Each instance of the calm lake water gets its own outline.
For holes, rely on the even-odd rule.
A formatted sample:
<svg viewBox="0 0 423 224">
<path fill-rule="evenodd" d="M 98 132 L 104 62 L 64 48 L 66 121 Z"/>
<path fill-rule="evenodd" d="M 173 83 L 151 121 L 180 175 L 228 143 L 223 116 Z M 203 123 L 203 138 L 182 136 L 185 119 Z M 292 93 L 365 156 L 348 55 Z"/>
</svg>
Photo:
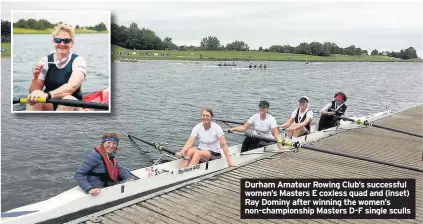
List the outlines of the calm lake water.
<svg viewBox="0 0 423 224">
<path fill-rule="evenodd" d="M 229 120 L 244 121 L 258 111 L 257 103 L 264 98 L 270 102 L 270 110 L 280 124 L 284 122 L 296 106 L 298 97 L 305 95 L 309 96 L 312 109 L 319 110 L 332 99 L 336 91 L 344 91 L 348 97 L 348 115 L 364 115 L 384 110 L 387 103 L 392 109 L 399 110 L 422 103 L 422 63 L 323 63 L 307 65 L 299 62 L 257 62 L 265 63 L 270 67 L 266 70 L 248 70 L 212 67 L 219 62 L 203 62 L 199 65 L 190 64 L 186 65 L 168 61 L 151 61 L 139 63 L 123 63 L 113 62 L 112 67 L 112 114 L 10 114 L 10 65 L 10 59 L 2 59 L 2 78 L 1 159 L 2 211 L 47 199 L 75 186 L 73 178 L 74 172 L 80 165 L 86 153 L 90 152 L 99 141 L 104 131 L 116 131 L 122 134 L 120 163 L 130 169 L 149 166 L 159 155 L 150 147 L 144 144 L 142 152 L 123 135 L 129 132 L 134 135 L 153 142 L 165 142 L 170 150 L 180 150 L 193 128 L 200 120 L 200 109 L 204 106 L 211 106 L 217 118 L 224 118 Z M 235 135 L 227 135 L 229 146 L 241 143 L 243 138 Z M 39 54 L 29 58 L 33 61 L 38 60 Z M 239 66 L 247 66 L 246 63 L 239 62 Z M 313 122 L 318 124 L 318 114 Z"/>
<path fill-rule="evenodd" d="M 32 78 L 32 67 L 39 62 L 41 58 L 55 52 L 53 44 L 51 41 L 52 35 L 42 34 L 37 35 L 13 35 L 13 96 L 16 97 L 28 95 L 28 88 Z M 109 87 L 109 74 L 110 42 L 108 34 L 88 34 L 78 35 L 75 35 L 75 41 L 72 50 L 72 52 L 79 55 L 85 59 L 87 64 L 87 75 L 86 79 L 83 83 L 82 88 L 82 92 L 93 92 Z"/>
</svg>

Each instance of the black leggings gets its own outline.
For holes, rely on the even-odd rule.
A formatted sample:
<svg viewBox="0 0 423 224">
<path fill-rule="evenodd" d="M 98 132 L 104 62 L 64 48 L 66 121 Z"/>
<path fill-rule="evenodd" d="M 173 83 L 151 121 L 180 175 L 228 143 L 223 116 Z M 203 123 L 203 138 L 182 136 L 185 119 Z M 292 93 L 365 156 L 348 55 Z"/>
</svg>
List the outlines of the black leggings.
<svg viewBox="0 0 423 224">
<path fill-rule="evenodd" d="M 339 118 L 334 116 L 322 115 L 319 121 L 319 126 L 318 131 L 319 131 L 333 127 L 335 127 L 337 123 L 340 119 Z"/>
<path fill-rule="evenodd" d="M 273 144 L 273 142 L 270 142 L 254 138 L 248 137 L 247 136 L 244 140 L 242 145 L 241 152 L 243 152 L 251 150 L 262 147 L 266 146 L 270 144 Z"/>
</svg>

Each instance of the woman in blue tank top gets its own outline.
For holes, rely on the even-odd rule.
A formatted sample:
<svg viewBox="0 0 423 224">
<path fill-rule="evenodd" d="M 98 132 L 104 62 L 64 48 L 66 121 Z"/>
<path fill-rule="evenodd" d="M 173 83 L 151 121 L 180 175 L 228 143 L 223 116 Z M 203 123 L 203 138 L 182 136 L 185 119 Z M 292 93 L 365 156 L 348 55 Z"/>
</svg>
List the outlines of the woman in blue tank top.
<svg viewBox="0 0 423 224">
<path fill-rule="evenodd" d="M 45 111 L 56 110 L 64 110 L 66 111 L 81 110 L 78 108 L 48 103 L 37 103 L 37 98 L 42 97 L 50 99 L 61 99 L 82 100 L 81 86 L 86 76 L 86 64 L 85 59 L 71 52 L 73 46 L 75 35 L 73 27 L 66 24 L 59 24 L 54 28 L 52 41 L 56 52 L 42 58 L 38 64 L 33 67 L 33 77 L 29 89 L 28 101 L 30 105 L 28 105 L 27 110 Z"/>
</svg>

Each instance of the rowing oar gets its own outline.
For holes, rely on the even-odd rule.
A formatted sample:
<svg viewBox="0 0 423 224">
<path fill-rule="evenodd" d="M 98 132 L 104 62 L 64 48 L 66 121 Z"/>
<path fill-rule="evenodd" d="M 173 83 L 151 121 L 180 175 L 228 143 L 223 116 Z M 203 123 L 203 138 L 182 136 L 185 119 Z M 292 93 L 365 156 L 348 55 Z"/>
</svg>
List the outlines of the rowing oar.
<svg viewBox="0 0 423 224">
<path fill-rule="evenodd" d="M 86 102 L 77 100 L 59 99 L 51 99 L 41 98 L 37 98 L 37 102 L 40 103 L 53 103 L 66 106 L 78 107 L 87 108 L 97 109 L 108 110 L 109 106 L 108 104 L 104 104 L 92 102 Z M 27 97 L 26 99 L 22 97 L 18 99 L 14 99 L 13 102 L 14 104 L 21 103 L 19 104 L 28 103 Z"/>
<path fill-rule="evenodd" d="M 290 146 L 295 147 L 297 143 L 292 142 L 284 140 L 283 140 L 279 142 L 276 139 L 270 138 L 265 137 L 252 134 L 245 132 L 241 132 L 229 130 L 226 132 L 245 136 L 248 137 L 254 138 L 270 142 L 272 142 L 280 144 L 283 146 Z"/>
<path fill-rule="evenodd" d="M 353 122 L 359 124 L 367 126 L 375 127 L 391 131 L 396 132 L 413 136 L 423 138 L 423 135 L 416 134 L 400 130 L 387 127 L 386 127 L 371 123 L 366 120 L 354 119 L 346 117 L 340 117 L 340 119 L 341 119 Z"/>
<path fill-rule="evenodd" d="M 141 139 L 137 137 L 130 134 L 127 134 L 128 138 L 132 140 L 132 142 L 134 138 L 135 139 L 144 143 L 153 147 L 161 152 L 165 152 L 174 156 L 176 156 L 176 153 L 170 150 L 165 148 L 162 144 L 158 143 L 152 143 Z M 184 158 L 182 154 L 181 157 L 182 158 Z"/>
<path fill-rule="evenodd" d="M 373 159 L 363 157 L 335 151 L 331 150 L 321 149 L 317 148 L 307 145 L 302 145 L 298 142 L 291 142 L 283 140 L 281 143 L 284 146 L 291 146 L 297 148 L 297 149 L 302 148 L 311 150 L 325 153 L 332 154 L 345 157 L 352 158 L 365 161 L 372 162 L 385 165 L 391 166 L 399 168 L 406 169 L 423 173 L 423 170 L 417 168 L 400 165 L 388 162 L 381 161 Z M 228 131 L 230 133 L 240 134 L 243 135 L 258 139 L 265 140 L 277 143 L 277 140 L 260 136 L 255 135 L 242 132 L 238 132 Z"/>
<path fill-rule="evenodd" d="M 232 126 L 229 124 L 235 124 L 244 125 L 245 123 L 240 122 L 236 121 L 232 121 L 220 119 L 214 119 L 215 121 L 219 121 L 224 123 L 230 126 Z M 279 129 L 286 130 L 286 129 L 281 127 L 280 125 L 279 128 Z"/>
<path fill-rule="evenodd" d="M 220 119 L 214 119 L 212 120 L 219 121 L 220 121 L 224 123 L 229 123 L 242 125 L 245 123 L 234 121 L 232 121 Z"/>
</svg>

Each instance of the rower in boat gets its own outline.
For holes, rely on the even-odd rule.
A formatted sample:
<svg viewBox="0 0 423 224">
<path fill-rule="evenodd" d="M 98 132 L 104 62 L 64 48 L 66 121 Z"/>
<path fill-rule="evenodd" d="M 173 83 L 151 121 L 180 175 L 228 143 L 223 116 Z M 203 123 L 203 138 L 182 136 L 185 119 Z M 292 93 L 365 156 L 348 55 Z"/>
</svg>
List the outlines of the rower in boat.
<svg viewBox="0 0 423 224">
<path fill-rule="evenodd" d="M 338 123 L 340 119 L 341 118 L 339 117 L 344 115 L 347 109 L 347 105 L 345 103 L 347 99 L 347 97 L 343 92 L 339 92 L 334 95 L 335 100 L 334 100 L 326 105 L 325 107 L 320 110 L 321 118 L 320 116 L 318 131 L 326 129 L 337 126 Z"/>
<path fill-rule="evenodd" d="M 264 69 L 268 68 L 267 67 L 266 63 L 265 65 L 264 63 Z"/>
<path fill-rule="evenodd" d="M 249 66 L 250 70 L 252 67 L 251 63 Z"/>
<path fill-rule="evenodd" d="M 223 129 L 216 123 L 212 121 L 213 116 L 213 112 L 211 108 L 204 107 L 201 112 L 202 122 L 198 123 L 192 130 L 191 134 L 181 151 L 177 153 L 177 156 L 184 155 L 184 158 L 181 163 L 181 168 L 191 167 L 200 163 L 200 162 L 205 162 L 221 158 L 221 148 L 222 148 L 227 160 L 229 166 L 233 167 L 237 166 L 232 160 L 224 135 Z M 192 147 L 196 138 L 199 142 L 198 148 Z"/>
<path fill-rule="evenodd" d="M 37 65 L 34 66 L 32 80 L 29 87 L 27 110 L 38 111 L 51 111 L 60 110 L 67 111 L 82 110 L 80 108 L 48 103 L 38 103 L 37 98 L 58 99 L 82 100 L 81 86 L 86 77 L 86 67 L 87 67 L 85 59 L 78 55 L 71 52 L 75 37 L 75 33 L 73 27 L 70 25 L 59 23 L 54 29 L 52 34 L 53 38 L 52 41 L 56 52 L 42 58 Z"/>
<path fill-rule="evenodd" d="M 286 129 L 287 133 L 287 137 L 288 139 L 297 140 L 293 138 L 297 138 L 299 137 L 310 133 L 310 125 L 313 118 L 313 112 L 309 107 L 309 98 L 306 96 L 301 96 L 298 102 L 298 108 L 297 108 L 291 113 L 291 117 L 283 124 L 279 126 Z"/>
<path fill-rule="evenodd" d="M 255 135 L 272 139 L 277 139 L 278 141 L 282 141 L 282 137 L 279 134 L 278 125 L 275 118 L 270 114 L 268 113 L 270 104 L 264 100 L 259 102 L 259 113 L 255 114 L 249 118 L 245 124 L 241 126 L 234 127 L 227 130 L 233 131 L 237 131 L 244 132 L 252 126 L 254 130 L 253 133 Z M 275 142 L 263 140 L 247 136 L 242 143 L 241 152 L 243 152 L 262 147 L 272 144 Z M 282 145 L 277 144 L 279 148 L 282 149 Z"/>
<path fill-rule="evenodd" d="M 134 176 L 126 169 L 118 164 L 115 155 L 119 141 L 119 137 L 117 133 L 113 132 L 105 132 L 100 145 L 95 147 L 95 150 L 87 155 L 81 167 L 76 170 L 74 178 L 80 187 L 87 193 L 95 196 L 100 193 L 102 188 L 115 185 L 123 181 L 130 181 L 135 180 Z"/>
<path fill-rule="evenodd" d="M 221 61 L 218 66 L 222 66 Z"/>
<path fill-rule="evenodd" d="M 262 68 L 262 64 L 260 64 L 259 68 L 261 69 Z"/>
</svg>

